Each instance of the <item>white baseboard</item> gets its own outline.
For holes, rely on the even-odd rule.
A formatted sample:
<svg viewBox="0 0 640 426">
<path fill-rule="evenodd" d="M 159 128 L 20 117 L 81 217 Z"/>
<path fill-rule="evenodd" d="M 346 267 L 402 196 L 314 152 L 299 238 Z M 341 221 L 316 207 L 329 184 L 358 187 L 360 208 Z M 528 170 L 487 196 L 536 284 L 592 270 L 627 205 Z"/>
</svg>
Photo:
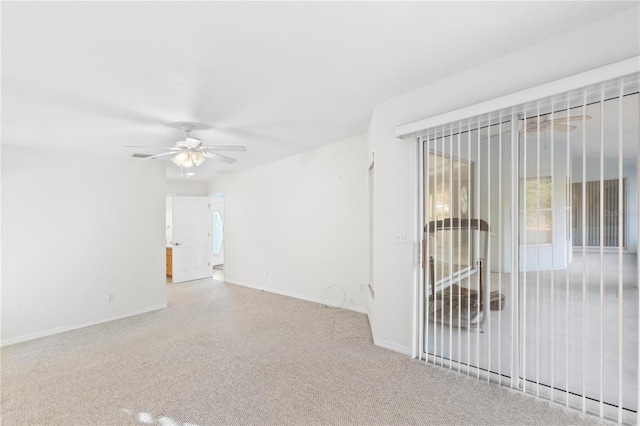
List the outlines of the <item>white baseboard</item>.
<svg viewBox="0 0 640 426">
<path fill-rule="evenodd" d="M 340 307 L 339 305 L 328 303 L 320 298 L 292 292 L 268 287 L 259 286 L 244 282 L 225 279 L 226 283 L 232 284 L 255 289 L 298 299 L 331 306 Z M 353 305 L 347 305 L 342 308 L 352 311 L 367 314 L 368 314 L 368 310 L 364 307 Z"/>
<path fill-rule="evenodd" d="M 2 347 L 53 335 L 73 330 L 103 323 L 149 312 L 166 308 L 167 303 L 151 306 L 124 313 L 112 315 L 104 318 L 66 326 L 59 327 L 13 338 L 7 339 L 0 341 L 0 347 Z"/>
<path fill-rule="evenodd" d="M 399 345 L 395 343 L 380 339 L 374 337 L 374 345 L 391 350 L 402 354 L 411 356 L 411 348 L 406 346 Z"/>
</svg>

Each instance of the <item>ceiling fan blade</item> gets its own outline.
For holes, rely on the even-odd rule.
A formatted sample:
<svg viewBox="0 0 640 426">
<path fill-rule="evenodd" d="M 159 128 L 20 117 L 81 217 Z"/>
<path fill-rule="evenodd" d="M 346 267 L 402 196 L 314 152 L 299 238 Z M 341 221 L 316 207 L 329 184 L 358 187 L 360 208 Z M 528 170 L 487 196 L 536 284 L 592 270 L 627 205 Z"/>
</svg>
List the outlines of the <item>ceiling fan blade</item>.
<svg viewBox="0 0 640 426">
<path fill-rule="evenodd" d="M 528 119 L 527 122 L 526 128 L 528 132 L 533 131 L 535 131 L 539 129 L 541 130 L 545 129 L 549 127 L 551 123 L 550 120 L 545 119 L 541 119 L 538 123 L 538 120 L 534 118 L 530 119 Z"/>
<path fill-rule="evenodd" d="M 569 126 L 562 124 L 554 124 L 554 130 L 559 131 L 564 131 L 566 132 L 567 130 L 571 131 L 577 128 L 576 126 L 570 125 Z"/>
<path fill-rule="evenodd" d="M 556 124 L 560 124 L 568 122 L 578 121 L 582 121 L 584 119 L 583 118 L 587 121 L 592 119 L 593 118 L 589 115 L 585 115 L 584 117 L 581 115 L 574 115 L 576 116 L 564 117 L 558 118 L 554 120 Z"/>
<path fill-rule="evenodd" d="M 153 159 L 164 156 L 170 155 L 174 155 L 177 154 L 173 151 L 168 151 L 170 152 L 166 152 L 158 154 L 143 158 L 137 158 L 131 161 L 137 161 L 135 162 L 142 161 Z"/>
<path fill-rule="evenodd" d="M 244 146 L 203 146 L 202 149 L 204 151 L 227 151 L 246 152 L 247 150 L 248 149 Z"/>
<path fill-rule="evenodd" d="M 166 149 L 175 151 L 179 151 L 180 149 L 181 148 L 174 147 L 154 146 L 131 146 L 127 145 L 129 146 L 123 146 L 124 148 L 128 148 L 147 149 Z"/>
<path fill-rule="evenodd" d="M 234 159 L 220 154 L 207 152 L 202 152 L 203 156 L 210 159 L 217 160 L 230 164 L 234 163 L 236 160 Z"/>
<path fill-rule="evenodd" d="M 542 132 L 543 132 L 551 126 L 544 125 L 546 126 L 541 125 L 540 127 L 535 126 L 531 127 L 527 126 L 526 133 L 527 131 L 527 134 Z"/>
</svg>

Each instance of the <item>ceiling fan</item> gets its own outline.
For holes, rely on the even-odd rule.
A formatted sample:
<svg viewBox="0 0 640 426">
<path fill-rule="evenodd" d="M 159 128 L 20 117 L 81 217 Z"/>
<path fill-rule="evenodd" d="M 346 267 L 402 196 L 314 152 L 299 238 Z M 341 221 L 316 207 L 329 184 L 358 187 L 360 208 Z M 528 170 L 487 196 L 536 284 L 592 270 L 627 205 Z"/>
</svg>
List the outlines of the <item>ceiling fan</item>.
<svg viewBox="0 0 640 426">
<path fill-rule="evenodd" d="M 539 130 L 543 132 L 548 129 L 553 129 L 554 131 L 563 132 L 571 131 L 575 130 L 578 126 L 570 124 L 572 122 L 583 121 L 588 121 L 592 119 L 592 116 L 588 115 L 577 115 L 566 117 L 562 117 L 551 119 L 548 114 L 544 116 L 540 116 L 539 124 L 536 116 L 527 118 L 526 123 L 526 133 L 528 134 L 537 132 Z M 506 134 L 511 132 L 510 126 L 503 126 L 503 130 L 497 133 Z M 518 133 L 521 137 L 525 130 L 521 128 Z M 492 130 L 491 137 L 495 136 L 497 134 Z M 483 140 L 487 139 L 488 135 L 484 135 Z M 524 121 L 522 118 L 518 121 Z M 493 127 L 497 127 L 496 123 Z"/>
<path fill-rule="evenodd" d="M 172 155 L 172 162 L 182 168 L 190 168 L 195 166 L 199 166 L 207 159 L 217 160 L 229 164 L 234 163 L 236 159 L 217 153 L 221 151 L 226 151 L 247 152 L 246 146 L 205 146 L 200 139 L 191 136 L 190 132 L 197 126 L 193 123 L 179 123 L 179 127 L 184 131 L 186 136 L 184 140 L 177 141 L 173 147 L 137 146 L 125 146 L 125 148 L 163 149 L 169 150 L 155 155 L 133 154 L 139 161 L 148 160 L 166 156 Z"/>
<path fill-rule="evenodd" d="M 564 117 L 551 119 L 546 117 L 540 119 L 539 124 L 537 118 L 533 118 L 527 119 L 526 129 L 527 133 L 531 132 L 535 132 L 539 130 L 553 129 L 554 131 L 565 132 L 574 130 L 578 127 L 569 123 L 584 120 L 587 121 L 593 118 L 589 115 L 576 115 L 574 116 Z"/>
</svg>

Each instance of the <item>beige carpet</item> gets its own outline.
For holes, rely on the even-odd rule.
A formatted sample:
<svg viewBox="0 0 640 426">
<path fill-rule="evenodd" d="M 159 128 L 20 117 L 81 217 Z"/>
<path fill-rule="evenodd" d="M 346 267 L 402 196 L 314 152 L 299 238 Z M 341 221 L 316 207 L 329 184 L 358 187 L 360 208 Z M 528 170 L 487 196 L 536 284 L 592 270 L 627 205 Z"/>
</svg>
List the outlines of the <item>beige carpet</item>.
<svg viewBox="0 0 640 426">
<path fill-rule="evenodd" d="M 253 424 L 573 424 L 598 423 L 597 419 L 493 385 L 455 374 L 373 345 L 366 316 L 353 312 L 324 308 L 320 305 L 210 280 L 168 286 L 168 309 L 2 348 L 1 405 L 3 425 L 53 424 L 66 425 L 156 424 L 165 425 Z"/>
</svg>

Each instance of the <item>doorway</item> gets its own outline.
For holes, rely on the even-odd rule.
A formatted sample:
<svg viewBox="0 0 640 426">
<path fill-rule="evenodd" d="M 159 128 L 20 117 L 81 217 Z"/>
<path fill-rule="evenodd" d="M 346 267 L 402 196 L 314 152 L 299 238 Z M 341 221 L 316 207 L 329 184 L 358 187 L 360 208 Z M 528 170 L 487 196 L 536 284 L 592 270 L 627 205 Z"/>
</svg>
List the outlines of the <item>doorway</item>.
<svg viewBox="0 0 640 426">
<path fill-rule="evenodd" d="M 224 247 L 225 243 L 224 226 L 225 222 L 224 197 L 224 193 L 216 193 L 211 196 L 211 228 L 212 258 L 213 278 L 217 280 L 224 281 Z"/>
<path fill-rule="evenodd" d="M 165 215 L 165 238 L 166 246 L 165 244 L 166 278 L 166 284 L 172 284 L 173 264 L 173 200 L 174 194 L 170 194 L 166 196 L 165 208 L 166 206 Z"/>
</svg>

